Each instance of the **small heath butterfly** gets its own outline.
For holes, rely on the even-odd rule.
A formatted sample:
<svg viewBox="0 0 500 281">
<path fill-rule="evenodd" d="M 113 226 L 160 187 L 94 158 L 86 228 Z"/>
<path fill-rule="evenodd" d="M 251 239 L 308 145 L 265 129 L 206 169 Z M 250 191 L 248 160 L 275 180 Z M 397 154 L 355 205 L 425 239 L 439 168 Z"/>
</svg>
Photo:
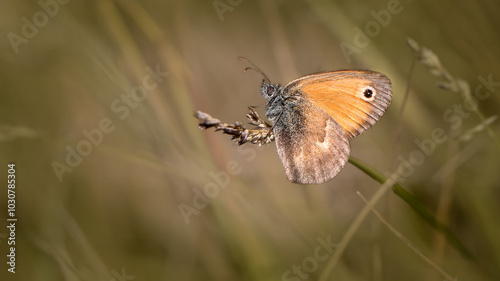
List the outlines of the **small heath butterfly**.
<svg viewBox="0 0 500 281">
<path fill-rule="evenodd" d="M 250 62 L 255 68 L 249 68 L 261 73 L 264 77 L 261 87 L 261 93 L 266 101 L 266 117 L 270 121 L 270 125 L 260 120 L 257 113 L 251 108 L 252 114 L 247 115 L 252 124 L 259 126 L 258 130 L 249 131 L 238 122 L 234 125 L 225 124 L 203 112 L 198 111 L 194 114 L 200 121 L 200 128 L 216 127 L 216 129 L 240 139 L 239 144 L 249 142 L 262 144 L 275 140 L 279 156 L 284 167 L 287 179 L 294 183 L 307 184 L 319 184 L 331 179 L 337 175 L 347 162 L 350 152 L 349 140 L 368 130 L 380 119 L 391 102 L 392 94 L 391 82 L 387 76 L 378 72 L 362 70 L 343 70 L 310 74 L 292 81 L 284 86 L 273 84 L 259 68 Z"/>
</svg>

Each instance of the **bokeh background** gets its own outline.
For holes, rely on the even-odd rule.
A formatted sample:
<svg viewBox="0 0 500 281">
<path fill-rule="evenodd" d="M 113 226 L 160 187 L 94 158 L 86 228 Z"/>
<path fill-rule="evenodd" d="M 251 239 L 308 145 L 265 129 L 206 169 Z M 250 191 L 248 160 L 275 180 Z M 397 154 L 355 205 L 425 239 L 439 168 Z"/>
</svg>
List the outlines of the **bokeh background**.
<svg viewBox="0 0 500 281">
<path fill-rule="evenodd" d="M 198 130 L 193 110 L 202 110 L 226 122 L 246 122 L 247 106 L 252 105 L 264 116 L 264 100 L 258 91 L 262 77 L 253 71 L 242 72 L 249 64 L 235 59 L 243 55 L 264 70 L 273 82 L 283 84 L 308 73 L 340 69 L 370 69 L 385 73 L 393 81 L 393 103 L 376 127 L 351 142 L 352 154 L 388 176 L 418 148 L 416 141 L 429 140 L 436 128 L 444 130 L 448 141 L 436 145 L 401 183 L 426 206 L 465 244 L 474 258 L 463 256 L 396 195 L 388 191 L 376 206 L 388 222 L 448 274 L 461 280 L 500 280 L 500 189 L 498 122 L 492 122 L 489 135 L 474 112 L 457 110 L 465 101 L 461 94 L 436 87 L 441 78 L 433 76 L 416 58 L 407 44 L 408 36 L 434 52 L 451 75 L 468 82 L 473 93 L 482 78 L 500 82 L 499 2 L 494 0 L 471 1 L 391 0 L 363 1 L 252 1 L 248 0 L 164 1 L 101 0 L 97 1 L 2 1 L 0 12 L 0 74 L 0 135 L 2 192 L 0 198 L 0 280 L 317 280 L 323 275 L 328 280 L 445 280 L 435 269 L 370 213 L 352 235 L 345 232 L 365 205 L 356 191 L 369 198 L 382 186 L 350 164 L 334 179 L 318 186 L 295 185 L 287 181 L 273 143 L 260 148 L 250 145 L 239 147 L 223 134 Z M 7 273 L 7 163 L 16 162 L 17 187 L 16 192 L 16 274 Z M 362 30 L 382 12 L 398 9 L 353 55 L 345 56 L 341 44 L 355 46 L 356 26 Z M 327 269 L 328 260 L 313 259 L 320 240 L 337 243 L 348 234 L 350 241 L 334 268 Z M 490 96 L 478 103 L 485 119 L 498 114 L 500 84 L 490 84 Z M 156 84 L 137 102 L 126 102 L 150 74 L 147 68 L 157 70 Z M 89 147 L 84 131 L 103 134 Z M 66 156 L 74 163 L 58 175 L 53 165 L 67 165 Z M 205 200 L 197 194 L 211 188 L 213 197 Z M 402 107 L 413 63 L 407 105 Z M 67 156 L 79 146 L 85 156 Z M 323 249 L 321 255 L 334 256 Z"/>
</svg>

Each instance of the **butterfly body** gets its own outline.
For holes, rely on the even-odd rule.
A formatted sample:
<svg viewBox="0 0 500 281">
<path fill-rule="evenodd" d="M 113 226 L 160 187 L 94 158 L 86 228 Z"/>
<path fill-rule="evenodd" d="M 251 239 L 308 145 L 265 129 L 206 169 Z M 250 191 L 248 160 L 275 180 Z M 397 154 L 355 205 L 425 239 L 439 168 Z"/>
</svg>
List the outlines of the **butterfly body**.
<svg viewBox="0 0 500 281">
<path fill-rule="evenodd" d="M 276 140 L 277 149 L 288 179 L 293 182 L 304 184 L 316 184 L 324 182 L 336 176 L 345 165 L 348 159 L 350 152 L 349 140 L 354 137 L 366 131 L 379 120 L 389 105 L 392 97 L 391 81 L 385 76 L 379 72 L 354 70 L 337 71 L 312 74 L 295 80 L 283 87 L 264 80 L 261 86 L 261 93 L 266 100 L 266 115 L 271 124 Z"/>
</svg>

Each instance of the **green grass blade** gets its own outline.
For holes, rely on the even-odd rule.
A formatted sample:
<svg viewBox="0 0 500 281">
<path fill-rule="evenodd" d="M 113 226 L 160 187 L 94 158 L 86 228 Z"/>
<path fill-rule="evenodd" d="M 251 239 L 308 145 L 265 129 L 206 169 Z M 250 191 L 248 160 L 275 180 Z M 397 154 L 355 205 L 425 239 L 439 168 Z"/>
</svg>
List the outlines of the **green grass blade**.
<svg viewBox="0 0 500 281">
<path fill-rule="evenodd" d="M 458 238 L 453 233 L 447 226 L 438 221 L 434 213 L 430 210 L 415 197 L 398 184 L 394 184 L 392 187 L 393 192 L 404 201 L 426 221 L 435 229 L 445 234 L 446 237 L 449 243 L 455 248 L 465 257 L 474 261 L 475 259 L 472 254 Z M 352 164 L 368 175 L 373 179 L 382 184 L 386 182 L 387 178 L 380 172 L 356 158 L 350 156 L 349 161 Z"/>
</svg>

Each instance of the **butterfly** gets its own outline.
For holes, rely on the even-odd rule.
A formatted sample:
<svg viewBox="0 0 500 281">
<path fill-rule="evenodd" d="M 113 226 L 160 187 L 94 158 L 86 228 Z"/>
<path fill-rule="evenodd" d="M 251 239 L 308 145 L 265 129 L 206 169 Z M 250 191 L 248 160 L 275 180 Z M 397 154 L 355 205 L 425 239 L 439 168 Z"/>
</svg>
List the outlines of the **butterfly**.
<svg viewBox="0 0 500 281">
<path fill-rule="evenodd" d="M 319 184 L 334 178 L 347 163 L 350 153 L 350 140 L 371 128 L 382 116 L 390 104 L 392 96 L 392 87 L 390 79 L 382 73 L 365 70 L 344 70 L 316 73 L 304 76 L 292 81 L 284 86 L 273 84 L 261 70 L 248 60 L 241 58 L 252 64 L 254 68 L 245 68 L 254 70 L 265 76 L 260 88 L 262 96 L 266 99 L 266 117 L 272 124 L 266 129 L 271 132 L 276 144 L 279 157 L 284 167 L 287 179 L 293 183 L 308 184 Z M 271 134 L 266 133 L 268 138 Z"/>
</svg>

